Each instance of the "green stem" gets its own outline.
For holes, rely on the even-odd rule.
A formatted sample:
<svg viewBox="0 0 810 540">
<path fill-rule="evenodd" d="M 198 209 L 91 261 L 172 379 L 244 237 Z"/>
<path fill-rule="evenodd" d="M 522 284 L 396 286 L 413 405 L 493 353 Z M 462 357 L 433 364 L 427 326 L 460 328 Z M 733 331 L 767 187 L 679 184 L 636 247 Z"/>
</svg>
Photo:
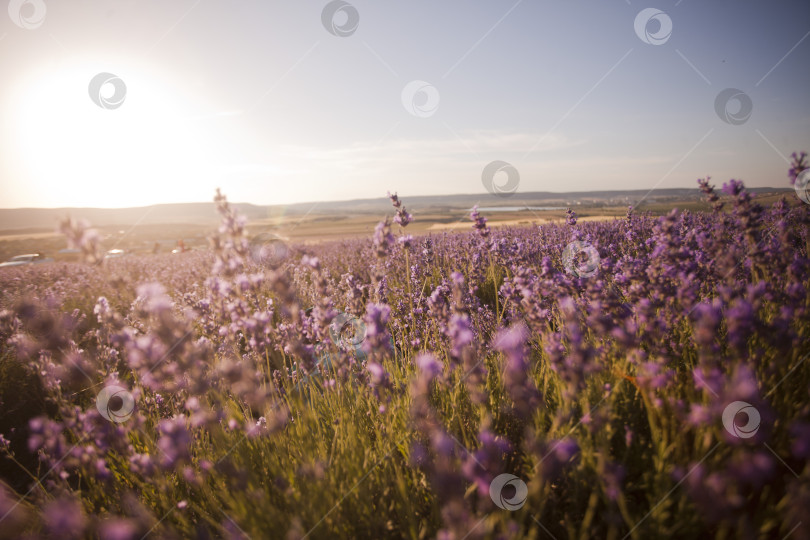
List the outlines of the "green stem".
<svg viewBox="0 0 810 540">
<path fill-rule="evenodd" d="M 495 269 L 492 259 L 491 251 L 489 254 L 488 252 L 489 266 L 489 270 L 493 281 L 493 285 L 495 300 L 495 312 L 497 316 L 497 323 L 500 324 L 501 316 L 499 304 L 498 291 Z"/>
</svg>

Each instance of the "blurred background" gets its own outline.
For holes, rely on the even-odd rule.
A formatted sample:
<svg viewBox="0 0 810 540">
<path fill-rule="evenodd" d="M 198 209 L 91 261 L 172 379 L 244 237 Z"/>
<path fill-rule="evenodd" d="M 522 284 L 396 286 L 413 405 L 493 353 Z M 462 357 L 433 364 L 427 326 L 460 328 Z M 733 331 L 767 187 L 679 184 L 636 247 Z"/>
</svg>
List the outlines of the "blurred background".
<svg viewBox="0 0 810 540">
<path fill-rule="evenodd" d="M 487 193 L 481 174 L 488 163 L 501 159 L 519 172 L 516 200 L 526 193 L 694 188 L 696 178 L 710 175 L 719 183 L 738 177 L 751 187 L 790 187 L 786 175 L 789 153 L 810 148 L 810 72 L 810 4 L 805 1 L 664 1 L 651 7 L 636 1 L 374 2 L 159 0 L 10 1 L 8 16 L 0 16 L 0 149 L 0 207 L 127 207 L 166 203 L 210 201 L 217 186 L 233 201 L 266 205 L 381 197 L 389 190 L 408 196 Z M 504 186 L 509 177 L 501 172 L 492 182 Z"/>
</svg>

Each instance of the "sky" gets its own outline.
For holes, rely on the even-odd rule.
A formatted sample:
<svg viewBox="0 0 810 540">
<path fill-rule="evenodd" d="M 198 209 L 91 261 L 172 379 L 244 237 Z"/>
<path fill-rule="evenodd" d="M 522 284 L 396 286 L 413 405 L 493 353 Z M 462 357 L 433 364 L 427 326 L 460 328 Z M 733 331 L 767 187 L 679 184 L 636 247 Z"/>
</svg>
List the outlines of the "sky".
<svg viewBox="0 0 810 540">
<path fill-rule="evenodd" d="M 727 1 L 553 0 L 411 0 L 407 1 L 245 0 L 9 0 L 7 13 L 0 12 L 0 207 L 127 207 L 162 203 L 210 201 L 219 186 L 231 201 L 272 204 L 382 197 L 388 190 L 407 196 L 495 192 L 519 201 L 520 193 L 696 187 L 696 179 L 710 176 L 718 186 L 734 177 L 753 187 L 786 187 L 789 154 L 810 148 L 810 1 Z"/>
</svg>

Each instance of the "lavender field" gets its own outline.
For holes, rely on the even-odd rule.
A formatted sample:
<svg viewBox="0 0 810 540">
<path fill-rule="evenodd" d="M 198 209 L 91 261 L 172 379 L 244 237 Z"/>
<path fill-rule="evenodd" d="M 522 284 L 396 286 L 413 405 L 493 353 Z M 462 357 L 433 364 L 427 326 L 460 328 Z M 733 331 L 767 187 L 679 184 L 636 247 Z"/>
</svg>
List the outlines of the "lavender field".
<svg viewBox="0 0 810 540">
<path fill-rule="evenodd" d="M 707 179 L 699 184 L 715 211 L 703 214 L 675 210 L 660 218 L 629 210 L 625 220 L 579 223 L 571 210 L 566 224 L 494 229 L 473 209 L 470 231 L 415 237 L 407 234 L 412 217 L 398 197 L 392 196 L 392 218 L 380 222 L 372 238 L 304 247 L 253 241 L 223 195 L 215 199 L 223 222 L 206 252 L 100 261 L 96 236 L 80 222 L 64 222 L 63 233 L 85 254 L 85 264 L 58 263 L 0 273 L 0 423 L 3 485 L 0 494 L 0 537 L 5 538 L 467 538 L 810 538 L 810 399 L 810 302 L 810 207 L 791 197 L 765 209 L 734 179 L 717 192 Z M 800 155 L 790 173 L 793 181 L 806 166 Z"/>
</svg>

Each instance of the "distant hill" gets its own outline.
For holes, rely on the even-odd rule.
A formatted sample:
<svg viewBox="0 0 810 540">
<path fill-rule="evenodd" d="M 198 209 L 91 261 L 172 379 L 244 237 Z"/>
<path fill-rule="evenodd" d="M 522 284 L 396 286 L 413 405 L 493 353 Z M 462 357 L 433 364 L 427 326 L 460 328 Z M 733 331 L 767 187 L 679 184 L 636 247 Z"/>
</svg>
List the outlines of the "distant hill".
<svg viewBox="0 0 810 540">
<path fill-rule="evenodd" d="M 66 216 L 85 219 L 97 227 L 169 224 L 209 225 L 219 222 L 213 202 L 201 203 L 184 203 L 113 209 L 91 208 L 30 208 L 0 209 L 0 231 L 31 232 L 52 232 L 60 220 Z M 685 201 L 701 199 L 702 195 L 698 189 L 657 189 L 648 194 L 649 190 L 603 191 L 554 193 L 550 192 L 517 193 L 510 197 L 501 197 L 489 194 L 469 194 L 434 196 L 404 196 L 405 206 L 412 211 L 468 208 L 475 204 L 482 206 L 544 206 L 561 205 L 610 206 L 631 204 L 644 199 L 644 205 L 676 200 Z M 383 214 L 391 212 L 390 200 L 383 198 L 260 206 L 246 203 L 233 203 L 240 213 L 252 221 L 282 215 L 332 215 Z M 750 188 L 754 193 L 771 193 L 790 192 L 792 189 L 762 188 Z"/>
</svg>

